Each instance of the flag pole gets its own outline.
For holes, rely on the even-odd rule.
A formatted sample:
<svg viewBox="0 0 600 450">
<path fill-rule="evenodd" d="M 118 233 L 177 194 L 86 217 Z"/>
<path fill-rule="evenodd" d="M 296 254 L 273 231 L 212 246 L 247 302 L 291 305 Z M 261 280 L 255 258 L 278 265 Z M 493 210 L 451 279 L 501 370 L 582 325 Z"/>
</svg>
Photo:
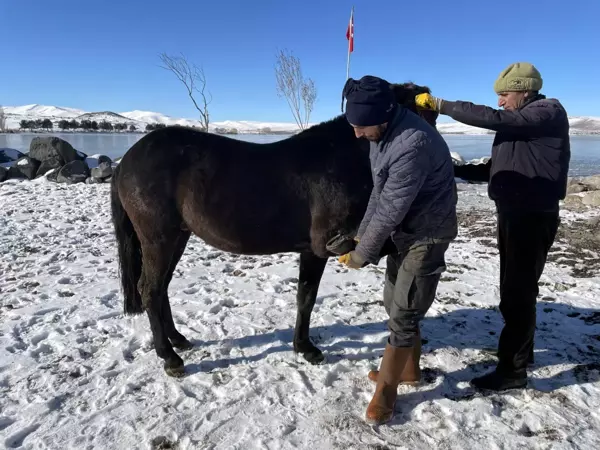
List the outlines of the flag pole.
<svg viewBox="0 0 600 450">
<path fill-rule="evenodd" d="M 348 80 L 349 78 L 350 64 L 350 60 L 351 48 L 353 44 L 354 25 L 353 20 L 354 6 L 352 6 L 350 20 L 348 27 L 349 36 L 348 41 L 347 67 L 346 79 Z"/>
</svg>

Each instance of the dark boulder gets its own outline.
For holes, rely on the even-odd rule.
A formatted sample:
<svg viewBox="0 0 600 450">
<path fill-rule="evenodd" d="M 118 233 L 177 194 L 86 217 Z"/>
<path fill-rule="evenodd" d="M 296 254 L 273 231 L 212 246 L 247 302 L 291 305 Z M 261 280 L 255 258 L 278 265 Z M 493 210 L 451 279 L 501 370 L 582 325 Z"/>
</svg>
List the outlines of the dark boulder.
<svg viewBox="0 0 600 450">
<path fill-rule="evenodd" d="M 86 158 L 86 162 L 91 170 L 99 166 L 100 164 L 105 162 L 111 164 L 112 162 L 111 158 L 105 155 L 97 154 L 93 155 Z"/>
<path fill-rule="evenodd" d="M 43 176 L 49 171 L 53 169 L 58 169 L 64 165 L 59 158 L 53 158 L 55 157 L 42 161 L 40 165 L 36 174 L 36 177 L 40 177 Z"/>
<path fill-rule="evenodd" d="M 23 156 L 12 166 L 19 170 L 27 179 L 31 180 L 35 178 L 39 167 L 40 166 L 40 162 L 27 156 Z"/>
<path fill-rule="evenodd" d="M 16 166 L 12 165 L 14 166 L 12 166 L 8 168 L 6 180 L 15 179 L 26 179 L 26 177 L 22 172 L 18 170 Z"/>
<path fill-rule="evenodd" d="M 112 176 L 113 172 L 112 165 L 108 162 L 102 162 L 96 167 L 91 169 L 91 177 L 96 179 L 103 180 L 108 177 Z"/>
<path fill-rule="evenodd" d="M 35 137 L 31 142 L 30 146 L 29 157 L 37 160 L 41 162 L 51 159 L 53 159 L 61 163 L 61 166 L 72 161 L 81 160 L 81 158 L 76 150 L 66 141 L 57 137 Z"/>
<path fill-rule="evenodd" d="M 63 183 L 72 184 L 81 182 L 85 182 L 90 175 L 89 168 L 85 162 L 80 160 L 76 160 L 68 163 L 62 167 L 58 173 L 56 181 L 59 183 Z"/>
<path fill-rule="evenodd" d="M 58 169 L 51 169 L 51 170 L 47 172 L 45 176 L 48 181 L 57 182 L 57 178 L 60 170 Z"/>
<path fill-rule="evenodd" d="M 0 164 L 5 163 L 16 161 L 25 155 L 21 152 L 15 149 L 9 148 L 0 148 Z"/>
</svg>

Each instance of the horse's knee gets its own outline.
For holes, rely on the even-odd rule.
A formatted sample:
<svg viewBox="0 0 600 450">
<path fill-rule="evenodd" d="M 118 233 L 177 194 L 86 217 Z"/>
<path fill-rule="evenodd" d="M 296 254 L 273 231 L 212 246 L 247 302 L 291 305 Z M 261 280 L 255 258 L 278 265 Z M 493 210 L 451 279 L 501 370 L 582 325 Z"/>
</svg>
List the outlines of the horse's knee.
<svg viewBox="0 0 600 450">
<path fill-rule="evenodd" d="M 138 290 L 140 294 L 141 299 L 143 308 L 147 311 L 152 309 L 156 309 L 160 308 L 159 302 L 161 298 L 159 289 L 151 283 L 147 282 L 147 278 L 142 274 L 138 283 Z"/>
</svg>

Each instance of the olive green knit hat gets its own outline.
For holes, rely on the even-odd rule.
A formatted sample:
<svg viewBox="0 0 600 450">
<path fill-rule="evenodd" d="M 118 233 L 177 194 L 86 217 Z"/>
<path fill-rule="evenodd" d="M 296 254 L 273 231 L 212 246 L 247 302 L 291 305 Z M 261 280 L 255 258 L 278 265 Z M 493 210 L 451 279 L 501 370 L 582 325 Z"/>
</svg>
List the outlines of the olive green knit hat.
<svg viewBox="0 0 600 450">
<path fill-rule="evenodd" d="M 494 84 L 494 89 L 496 93 L 511 91 L 539 91 L 542 87 L 543 81 L 539 71 L 530 63 L 522 62 L 518 62 L 508 66 L 507 68 L 503 70 Z"/>
</svg>

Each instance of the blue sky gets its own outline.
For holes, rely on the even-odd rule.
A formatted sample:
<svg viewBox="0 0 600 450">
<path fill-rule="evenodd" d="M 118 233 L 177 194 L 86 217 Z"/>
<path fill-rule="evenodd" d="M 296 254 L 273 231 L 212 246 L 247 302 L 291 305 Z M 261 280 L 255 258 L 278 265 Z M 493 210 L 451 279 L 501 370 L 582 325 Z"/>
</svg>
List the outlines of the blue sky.
<svg viewBox="0 0 600 450">
<path fill-rule="evenodd" d="M 450 100 L 465 100 L 496 106 L 496 97 L 491 87 L 499 72 L 512 61 L 532 61 L 542 73 L 546 96 L 560 98 L 570 115 L 600 115 L 600 25 L 600 0 L 555 0 L 486 2 L 479 0 L 442 1 L 354 0 L 292 2 L 281 0 L 232 1 L 182 0 L 160 1 L 0 0 L 0 104 L 13 106 L 34 103 L 81 108 L 90 111 L 112 110 L 118 112 L 136 109 L 162 112 L 176 117 L 198 117 L 183 88 L 171 73 L 159 68 L 159 52 L 183 53 L 192 61 L 204 67 L 213 98 L 210 120 L 294 121 L 285 100 L 276 95 L 274 70 L 276 50 L 287 48 L 300 58 L 305 75 L 315 79 L 319 95 L 311 121 L 326 120 L 340 113 L 341 91 L 346 75 L 347 42 L 345 34 L 352 4 L 355 8 L 355 48 L 351 58 L 351 77 L 358 78 L 368 73 L 396 82 L 410 81 L 431 86 L 434 94 Z"/>
</svg>

